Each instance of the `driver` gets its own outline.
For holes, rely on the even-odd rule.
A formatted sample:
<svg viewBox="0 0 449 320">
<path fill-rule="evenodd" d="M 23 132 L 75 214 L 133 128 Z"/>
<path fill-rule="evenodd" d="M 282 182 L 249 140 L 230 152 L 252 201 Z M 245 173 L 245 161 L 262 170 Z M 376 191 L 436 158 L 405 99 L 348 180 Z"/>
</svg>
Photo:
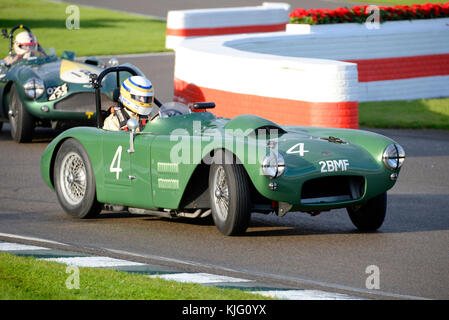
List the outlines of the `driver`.
<svg viewBox="0 0 449 320">
<path fill-rule="evenodd" d="M 4 60 L 6 64 L 11 65 L 17 61 L 23 58 L 27 59 L 32 56 L 35 52 L 39 51 L 39 45 L 35 36 L 31 33 L 27 31 L 24 31 L 17 34 L 14 41 L 14 47 L 13 45 L 14 52 L 6 57 Z"/>
<path fill-rule="evenodd" d="M 128 130 L 126 125 L 128 120 L 132 117 L 139 122 L 139 127 L 136 131 L 142 131 L 149 119 L 150 114 L 153 110 L 154 91 L 152 84 L 148 79 L 142 76 L 132 76 L 124 81 L 121 86 L 118 106 L 111 108 L 111 113 L 104 121 L 103 129 L 115 131 L 124 130 Z"/>
</svg>

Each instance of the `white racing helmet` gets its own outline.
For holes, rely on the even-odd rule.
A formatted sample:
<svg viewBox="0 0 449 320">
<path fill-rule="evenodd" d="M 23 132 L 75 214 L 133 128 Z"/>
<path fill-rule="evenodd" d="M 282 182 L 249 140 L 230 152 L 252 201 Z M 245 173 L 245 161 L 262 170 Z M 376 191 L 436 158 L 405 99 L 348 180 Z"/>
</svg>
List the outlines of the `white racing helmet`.
<svg viewBox="0 0 449 320">
<path fill-rule="evenodd" d="M 128 109 L 137 114 L 142 115 L 149 115 L 152 109 L 154 96 L 154 92 L 152 84 L 147 78 L 140 76 L 132 76 L 124 81 L 120 89 L 120 100 L 123 105 Z"/>
<path fill-rule="evenodd" d="M 14 50 L 17 55 L 23 55 L 29 52 L 34 50 L 38 50 L 38 45 L 37 40 L 35 36 L 29 32 L 25 31 L 23 31 L 16 35 L 14 42 Z"/>
</svg>

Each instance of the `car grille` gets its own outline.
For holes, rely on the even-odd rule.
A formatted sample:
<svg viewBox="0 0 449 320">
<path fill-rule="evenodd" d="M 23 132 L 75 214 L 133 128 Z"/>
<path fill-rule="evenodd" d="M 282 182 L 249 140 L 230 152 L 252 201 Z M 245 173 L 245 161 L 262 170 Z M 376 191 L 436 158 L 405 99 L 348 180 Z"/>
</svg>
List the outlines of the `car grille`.
<svg viewBox="0 0 449 320">
<path fill-rule="evenodd" d="M 333 176 L 329 177 L 325 177 L 308 180 L 303 185 L 301 193 L 301 200 L 302 204 L 312 204 L 335 203 L 360 199 L 363 195 L 365 186 L 365 178 L 358 176 Z"/>
<path fill-rule="evenodd" d="M 80 93 L 75 93 L 55 103 L 54 109 L 60 111 L 85 112 L 96 112 L 95 92 L 78 92 Z M 101 94 L 101 101 L 102 109 L 105 110 L 109 109 L 112 106 L 117 106 L 106 94 Z"/>
</svg>

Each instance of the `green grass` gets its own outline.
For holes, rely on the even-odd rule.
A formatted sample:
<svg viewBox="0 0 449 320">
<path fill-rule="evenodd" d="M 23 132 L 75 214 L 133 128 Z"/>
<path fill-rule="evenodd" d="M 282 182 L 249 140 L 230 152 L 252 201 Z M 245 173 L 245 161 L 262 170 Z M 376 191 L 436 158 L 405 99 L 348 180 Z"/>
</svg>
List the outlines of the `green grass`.
<svg viewBox="0 0 449 320">
<path fill-rule="evenodd" d="M 438 129 L 449 129 L 449 98 L 443 98 L 441 99 L 426 99 L 410 101 L 393 101 L 369 102 L 359 103 L 359 123 L 361 127 L 390 128 L 404 128 L 421 129 L 425 128 Z"/>
<path fill-rule="evenodd" d="M 66 13 L 67 3 L 57 3 L 38 0 L 0 0 L 0 27 L 10 29 L 15 26 L 21 24 L 28 26 L 37 37 L 40 44 L 44 47 L 52 47 L 56 49 L 58 55 L 65 50 L 75 51 L 77 56 L 100 55 L 153 52 L 167 51 L 165 47 L 165 33 L 166 25 L 164 21 L 154 20 L 135 15 L 121 13 L 109 10 L 78 6 L 80 10 L 80 28 L 70 30 L 66 28 L 66 19 L 71 15 Z M 0 38 L 0 55 L 6 56 L 8 52 L 8 40 Z"/>
<path fill-rule="evenodd" d="M 133 274 L 106 269 L 90 268 L 79 268 L 80 289 L 67 289 L 66 282 L 71 273 L 66 273 L 67 266 L 54 262 L 43 261 L 30 257 L 22 257 L 0 252 L 0 300 L 91 300 L 123 300 L 127 299 L 138 300 L 142 299 L 149 300 L 257 300 L 269 298 L 263 296 L 249 293 L 235 289 L 224 289 L 196 284 L 189 284 L 159 279 L 149 278 L 140 274 Z"/>
</svg>

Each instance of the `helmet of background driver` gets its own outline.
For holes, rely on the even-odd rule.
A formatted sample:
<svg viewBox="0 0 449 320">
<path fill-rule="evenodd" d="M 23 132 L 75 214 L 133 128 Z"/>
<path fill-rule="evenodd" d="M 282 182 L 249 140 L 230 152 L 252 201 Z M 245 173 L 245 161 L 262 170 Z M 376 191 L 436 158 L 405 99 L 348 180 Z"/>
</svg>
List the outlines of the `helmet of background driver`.
<svg viewBox="0 0 449 320">
<path fill-rule="evenodd" d="M 31 51 L 34 51 L 38 49 L 38 45 L 37 40 L 35 36 L 29 32 L 25 31 L 23 31 L 16 35 L 14 42 L 14 50 L 17 55 L 23 55 Z"/>
</svg>

